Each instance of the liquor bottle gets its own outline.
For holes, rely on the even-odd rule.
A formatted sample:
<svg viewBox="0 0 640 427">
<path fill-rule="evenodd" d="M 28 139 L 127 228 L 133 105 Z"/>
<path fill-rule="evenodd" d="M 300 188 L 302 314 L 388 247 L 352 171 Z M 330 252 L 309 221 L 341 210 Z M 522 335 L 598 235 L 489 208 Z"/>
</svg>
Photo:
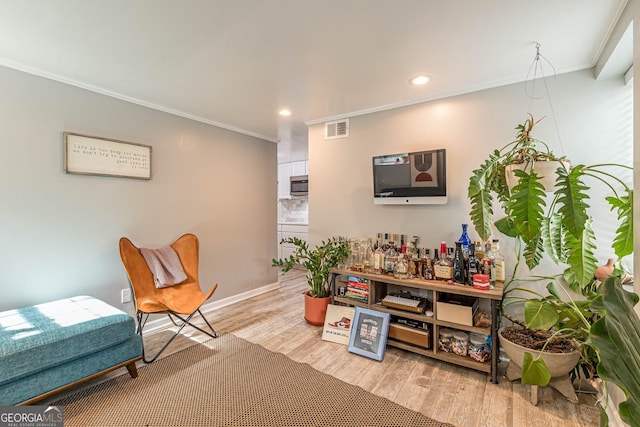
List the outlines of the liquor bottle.
<svg viewBox="0 0 640 427">
<path fill-rule="evenodd" d="M 468 224 L 462 224 L 462 233 L 458 241 L 461 243 L 462 248 L 464 256 L 464 258 L 468 258 L 469 252 L 469 247 L 471 243 L 471 240 L 467 234 Z"/>
<path fill-rule="evenodd" d="M 363 272 L 364 268 L 364 242 L 360 239 L 353 239 L 352 253 L 354 256 L 353 266 L 352 269 L 359 272 Z"/>
<path fill-rule="evenodd" d="M 389 243 L 388 245 L 389 239 L 389 233 L 384 233 L 384 239 L 382 247 L 383 252 L 387 252 L 389 248 Z"/>
<path fill-rule="evenodd" d="M 382 239 L 380 236 L 378 239 L 377 247 L 374 254 L 374 272 L 377 274 L 382 274 L 384 271 L 384 253 L 382 249 Z"/>
<path fill-rule="evenodd" d="M 357 271 L 358 249 L 357 243 L 357 239 L 351 238 L 349 239 L 350 253 L 348 263 L 349 269 L 354 270 L 352 271 Z"/>
<path fill-rule="evenodd" d="M 419 258 L 418 237 L 414 235 L 408 243 L 408 247 L 407 252 L 410 258 L 414 258 L 415 259 Z"/>
<path fill-rule="evenodd" d="M 363 264 L 363 271 L 366 273 L 374 273 L 374 252 L 372 242 L 372 238 L 368 237 L 366 245 L 364 249 Z"/>
<path fill-rule="evenodd" d="M 420 275 L 419 270 L 420 261 L 417 248 L 415 250 L 411 250 L 407 249 L 407 258 L 409 266 L 409 278 L 414 278 Z"/>
<path fill-rule="evenodd" d="M 416 275 L 414 275 L 418 278 L 423 278 L 423 267 L 425 260 L 425 254 L 426 248 L 418 248 L 416 253 L 417 258 L 415 259 L 416 265 Z"/>
<path fill-rule="evenodd" d="M 461 284 L 465 284 L 465 274 L 464 257 L 462 245 L 462 242 L 458 241 L 454 243 L 456 244 L 453 260 L 453 279 L 455 283 Z"/>
<path fill-rule="evenodd" d="M 470 249 L 469 258 L 467 262 L 467 283 L 469 286 L 473 286 L 473 279 L 474 275 L 480 272 L 480 261 L 476 254 L 476 244 L 470 243 Z"/>
<path fill-rule="evenodd" d="M 405 279 L 409 278 L 409 264 L 408 259 L 406 253 L 406 247 L 402 246 L 402 252 L 398 255 L 398 259 L 394 268 L 393 274 L 395 278 L 400 279 Z"/>
<path fill-rule="evenodd" d="M 505 279 L 505 270 L 504 257 L 501 253 L 499 249 L 499 240 L 494 238 L 492 242 L 491 257 L 493 266 L 494 273 L 492 277 L 492 282 L 499 286 L 503 286 Z"/>
<path fill-rule="evenodd" d="M 435 266 L 435 264 L 439 259 L 439 252 L 437 248 L 435 248 L 434 251 L 434 256 L 432 259 L 432 266 Z M 435 269 L 434 271 L 434 280 L 435 278 Z"/>
<path fill-rule="evenodd" d="M 434 272 L 436 279 L 441 280 L 448 281 L 453 279 L 453 264 L 451 260 L 447 255 L 447 249 L 446 244 L 443 240 L 440 247 L 440 258 L 434 264 Z"/>
<path fill-rule="evenodd" d="M 408 256 L 407 257 L 408 269 L 408 273 L 407 278 L 410 279 L 416 278 L 418 275 L 418 263 L 417 259 L 414 259 Z"/>
<path fill-rule="evenodd" d="M 490 255 L 491 253 L 491 244 L 488 242 L 486 242 L 485 245 L 484 255 L 481 261 L 482 271 L 482 273 L 491 276 L 492 262 Z"/>
<path fill-rule="evenodd" d="M 377 233 L 376 242 L 373 248 L 374 252 L 379 248 L 381 248 L 382 243 L 382 239 L 383 233 L 379 232 Z"/>
<path fill-rule="evenodd" d="M 395 243 L 393 239 L 391 234 L 387 233 L 387 237 L 388 236 L 385 240 L 383 248 L 387 253 L 391 246 L 395 246 Z"/>
<path fill-rule="evenodd" d="M 394 240 L 390 240 L 389 243 L 388 248 L 385 254 L 385 272 L 389 274 L 393 274 L 396 264 L 398 260 L 398 253 L 396 249 Z"/>
<path fill-rule="evenodd" d="M 454 252 L 455 248 L 451 246 L 447 247 L 447 258 L 450 263 L 451 263 L 452 267 L 453 267 Z M 452 278 L 453 280 L 453 276 L 452 274 Z"/>
<path fill-rule="evenodd" d="M 433 261 L 430 257 L 430 250 L 425 248 L 423 256 L 422 273 L 422 278 L 426 280 L 434 280 L 433 265 Z"/>
<path fill-rule="evenodd" d="M 484 246 L 483 246 L 481 241 L 477 241 L 475 242 L 476 252 L 476 256 L 480 261 L 483 259 L 485 251 L 484 250 Z"/>
</svg>

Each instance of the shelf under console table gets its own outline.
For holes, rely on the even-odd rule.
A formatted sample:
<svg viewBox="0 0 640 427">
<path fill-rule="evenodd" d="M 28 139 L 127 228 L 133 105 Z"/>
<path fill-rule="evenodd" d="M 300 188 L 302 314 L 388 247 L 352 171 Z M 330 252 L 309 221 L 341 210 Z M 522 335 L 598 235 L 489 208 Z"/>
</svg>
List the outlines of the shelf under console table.
<svg viewBox="0 0 640 427">
<path fill-rule="evenodd" d="M 503 296 L 503 290 L 500 286 L 489 290 L 479 290 L 469 286 L 450 284 L 440 281 L 416 279 L 398 279 L 390 275 L 382 274 L 372 274 L 337 268 L 331 268 L 329 278 L 332 289 L 332 303 L 367 308 L 387 313 L 400 318 L 431 324 L 431 346 L 418 346 L 408 340 L 396 339 L 389 337 L 386 344 L 429 357 L 490 374 L 492 383 L 497 384 L 499 353 L 498 331 L 500 321 L 499 304 Z M 479 362 L 467 357 L 440 350 L 437 344 L 440 328 L 449 328 L 469 332 L 473 332 L 491 336 L 491 354 L 489 360 L 485 362 Z M 473 326 L 473 321 L 469 324 L 458 323 L 449 319 L 443 319 L 438 314 L 438 302 L 443 296 L 454 295 L 475 298 L 489 302 L 491 323 L 490 327 L 481 327 Z M 382 300 L 392 289 L 418 292 L 425 295 L 432 305 L 429 309 L 431 316 L 421 312 L 415 312 L 398 309 L 383 305 Z M 359 278 L 367 281 L 369 288 L 367 299 L 356 299 L 339 295 L 338 291 L 344 282 L 339 279 L 350 276 Z"/>
</svg>

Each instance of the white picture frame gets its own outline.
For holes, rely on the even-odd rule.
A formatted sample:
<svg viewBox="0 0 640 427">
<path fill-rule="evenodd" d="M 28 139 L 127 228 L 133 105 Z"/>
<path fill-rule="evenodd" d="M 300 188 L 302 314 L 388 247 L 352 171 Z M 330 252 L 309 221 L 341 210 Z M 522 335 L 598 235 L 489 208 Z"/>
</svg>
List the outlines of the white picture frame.
<svg viewBox="0 0 640 427">
<path fill-rule="evenodd" d="M 327 307 L 322 337 L 323 340 L 348 345 L 351 331 L 351 325 L 354 319 L 355 308 L 350 306 L 345 306 L 330 304 Z"/>
<path fill-rule="evenodd" d="M 379 361 L 383 360 L 386 348 L 390 318 L 390 314 L 360 307 L 356 307 L 348 348 L 348 351 L 357 354 Z"/>
<path fill-rule="evenodd" d="M 64 172 L 70 174 L 93 175 L 151 180 L 152 146 L 146 145 L 68 132 L 64 132 Z"/>
</svg>

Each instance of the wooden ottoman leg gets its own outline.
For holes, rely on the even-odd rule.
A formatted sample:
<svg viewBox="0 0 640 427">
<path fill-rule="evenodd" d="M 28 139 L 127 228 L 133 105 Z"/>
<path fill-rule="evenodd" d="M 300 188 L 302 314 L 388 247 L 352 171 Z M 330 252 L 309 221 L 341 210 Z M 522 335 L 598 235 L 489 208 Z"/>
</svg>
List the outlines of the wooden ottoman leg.
<svg viewBox="0 0 640 427">
<path fill-rule="evenodd" d="M 135 362 L 132 362 L 128 364 L 127 363 L 126 367 L 129 373 L 132 378 L 136 378 L 138 375 L 136 364 Z"/>
</svg>

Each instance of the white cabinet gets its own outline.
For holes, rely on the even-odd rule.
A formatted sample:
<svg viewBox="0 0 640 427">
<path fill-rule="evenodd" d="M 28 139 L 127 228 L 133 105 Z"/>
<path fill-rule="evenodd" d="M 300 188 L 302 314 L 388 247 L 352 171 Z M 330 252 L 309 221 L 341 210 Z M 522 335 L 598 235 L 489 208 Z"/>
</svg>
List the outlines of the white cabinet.
<svg viewBox="0 0 640 427">
<path fill-rule="evenodd" d="M 295 162 L 291 162 L 291 176 L 295 176 L 306 175 L 308 174 L 307 166 L 308 162 L 306 161 L 299 161 Z"/>
<path fill-rule="evenodd" d="M 279 227 L 279 236 L 280 240 L 292 237 L 297 237 L 302 240 L 307 241 L 308 239 L 308 225 L 281 224 Z M 280 248 L 279 252 L 280 258 L 284 258 L 289 256 L 295 251 L 295 246 L 291 244 L 285 243 L 287 244 L 280 244 L 279 247 Z"/>
<path fill-rule="evenodd" d="M 287 199 L 291 198 L 290 191 L 291 163 L 282 163 L 278 165 L 278 199 Z"/>
<path fill-rule="evenodd" d="M 282 259 L 290 257 L 294 252 L 294 249 L 295 248 L 282 245 L 280 250 Z"/>
<path fill-rule="evenodd" d="M 308 175 L 308 161 L 300 161 L 278 164 L 278 199 L 291 199 L 290 190 L 290 177 L 295 176 Z"/>
</svg>

